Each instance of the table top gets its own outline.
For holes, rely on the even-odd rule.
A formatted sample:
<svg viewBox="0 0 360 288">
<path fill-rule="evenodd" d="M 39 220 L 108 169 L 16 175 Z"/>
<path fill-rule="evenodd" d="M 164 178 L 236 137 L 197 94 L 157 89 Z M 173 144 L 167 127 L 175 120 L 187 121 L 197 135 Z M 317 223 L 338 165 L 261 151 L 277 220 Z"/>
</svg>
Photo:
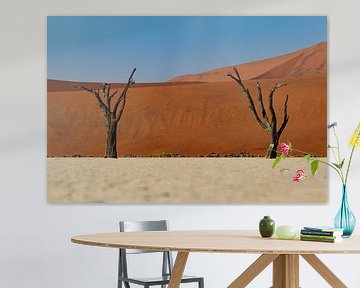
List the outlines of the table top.
<svg viewBox="0 0 360 288">
<path fill-rule="evenodd" d="M 172 251 L 195 252 L 232 253 L 267 254 L 327 254 L 360 253 L 360 235 L 354 235 L 350 238 L 345 239 L 341 242 L 335 243 L 328 243 L 300 241 L 298 237 L 292 240 L 281 240 L 274 237 L 270 238 L 262 238 L 257 230 L 191 230 L 189 231 L 123 232 L 111 233 L 103 233 L 75 236 L 70 240 L 75 243 L 94 246 L 105 247 L 148 250 Z"/>
</svg>

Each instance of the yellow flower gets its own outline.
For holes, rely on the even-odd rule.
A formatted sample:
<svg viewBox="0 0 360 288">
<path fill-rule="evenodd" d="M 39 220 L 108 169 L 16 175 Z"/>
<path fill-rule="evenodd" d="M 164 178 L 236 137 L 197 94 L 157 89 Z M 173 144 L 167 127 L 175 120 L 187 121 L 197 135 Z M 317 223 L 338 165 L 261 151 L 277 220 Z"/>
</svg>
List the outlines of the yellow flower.
<svg viewBox="0 0 360 288">
<path fill-rule="evenodd" d="M 352 146 L 360 147 L 360 121 L 356 129 L 352 135 L 351 140 L 350 138 L 349 146 L 354 147 Z"/>
</svg>

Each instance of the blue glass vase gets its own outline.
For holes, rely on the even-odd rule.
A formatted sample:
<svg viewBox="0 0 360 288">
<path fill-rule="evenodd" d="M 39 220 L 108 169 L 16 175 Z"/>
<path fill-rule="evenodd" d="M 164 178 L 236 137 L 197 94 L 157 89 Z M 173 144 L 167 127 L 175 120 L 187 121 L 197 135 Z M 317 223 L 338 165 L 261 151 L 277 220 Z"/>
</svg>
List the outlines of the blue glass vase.
<svg viewBox="0 0 360 288">
<path fill-rule="evenodd" d="M 353 214 L 349 206 L 348 201 L 347 193 L 347 189 L 346 185 L 343 185 L 342 192 L 342 199 L 341 206 L 335 218 L 334 223 L 336 228 L 341 228 L 344 230 L 343 233 L 343 237 L 347 238 L 351 236 L 354 230 L 356 222 L 355 216 Z"/>
</svg>

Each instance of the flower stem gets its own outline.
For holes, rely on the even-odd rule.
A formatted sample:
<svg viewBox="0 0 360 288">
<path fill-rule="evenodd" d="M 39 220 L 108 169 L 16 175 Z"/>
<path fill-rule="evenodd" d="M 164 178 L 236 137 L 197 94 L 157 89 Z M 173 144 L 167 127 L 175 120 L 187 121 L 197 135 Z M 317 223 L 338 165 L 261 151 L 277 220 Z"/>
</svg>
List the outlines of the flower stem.
<svg viewBox="0 0 360 288">
<path fill-rule="evenodd" d="M 333 148 L 330 148 L 331 151 L 337 164 L 340 164 L 340 160 L 337 159 L 335 152 Z"/>
<path fill-rule="evenodd" d="M 327 165 L 332 168 L 337 172 L 340 177 L 341 180 L 344 186 L 346 184 L 343 177 L 342 173 L 339 172 L 339 169 L 338 169 L 334 166 L 333 165 L 321 160 L 317 159 L 316 160 L 323 164 Z"/>
<path fill-rule="evenodd" d="M 317 159 L 315 159 L 321 163 L 326 165 L 330 167 L 336 171 L 340 177 L 341 180 L 344 185 L 345 183 L 345 181 L 343 176 L 342 173 L 339 172 L 342 171 L 333 165 L 327 162 Z M 302 153 L 305 155 L 310 155 L 310 158 L 314 159 L 310 154 L 303 151 L 291 148 L 291 150 Z"/>
<path fill-rule="evenodd" d="M 335 127 L 333 127 L 333 132 L 336 139 L 337 145 L 338 156 L 338 160 L 339 164 L 338 162 L 339 165 L 342 160 L 341 156 L 340 151 L 339 139 L 336 132 Z"/>
<path fill-rule="evenodd" d="M 351 151 L 351 152 L 348 165 L 347 168 L 345 180 L 344 184 L 346 185 L 347 183 L 349 172 L 350 167 L 352 160 L 353 154 L 355 149 L 355 145 L 354 145 Z"/>
<path fill-rule="evenodd" d="M 333 132 L 336 139 L 337 144 L 338 158 L 337 164 L 340 165 L 341 165 L 342 160 L 340 150 L 339 139 L 336 132 L 335 127 L 333 127 Z M 341 168 L 339 170 L 343 184 L 346 184 L 346 182 L 344 182 L 344 177 L 343 173 L 342 166 L 340 166 Z"/>
</svg>

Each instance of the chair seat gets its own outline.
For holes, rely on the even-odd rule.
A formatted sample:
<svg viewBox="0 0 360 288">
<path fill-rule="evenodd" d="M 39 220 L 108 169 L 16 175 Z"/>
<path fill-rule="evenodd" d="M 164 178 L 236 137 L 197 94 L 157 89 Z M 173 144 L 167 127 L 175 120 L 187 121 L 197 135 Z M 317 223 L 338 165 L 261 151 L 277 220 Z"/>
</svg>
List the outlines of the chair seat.
<svg viewBox="0 0 360 288">
<path fill-rule="evenodd" d="M 141 285 L 147 284 L 154 285 L 168 284 L 170 280 L 170 276 L 156 277 L 142 278 L 138 278 L 134 277 L 130 278 L 122 277 L 120 275 L 119 280 L 121 280 L 127 282 L 136 284 Z M 181 280 L 181 283 L 185 283 L 192 282 L 200 281 L 201 277 L 190 276 L 184 275 Z"/>
</svg>

